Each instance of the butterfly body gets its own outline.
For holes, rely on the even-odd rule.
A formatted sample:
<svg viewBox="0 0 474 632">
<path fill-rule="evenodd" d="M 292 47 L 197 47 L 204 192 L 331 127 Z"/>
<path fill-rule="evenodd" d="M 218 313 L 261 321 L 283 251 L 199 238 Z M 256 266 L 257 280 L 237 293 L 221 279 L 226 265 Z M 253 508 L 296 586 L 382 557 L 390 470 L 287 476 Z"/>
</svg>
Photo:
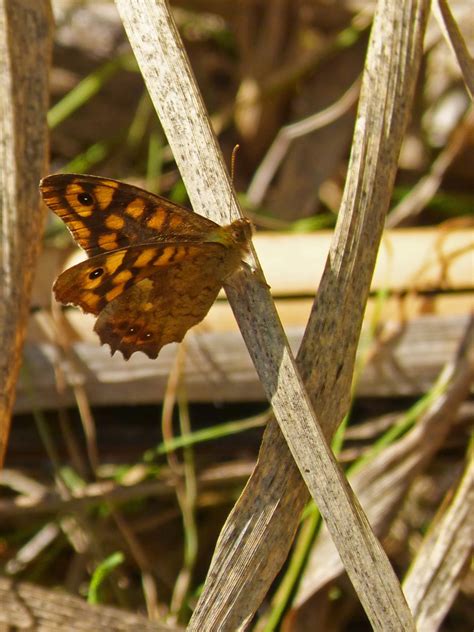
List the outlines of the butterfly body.
<svg viewBox="0 0 474 632">
<path fill-rule="evenodd" d="M 65 304 L 73 304 L 98 317 L 94 328 L 103 343 L 109 343 L 112 353 L 119 349 L 127 360 L 134 351 L 142 351 L 151 358 L 156 358 L 161 348 L 171 342 L 180 342 L 189 328 L 201 321 L 208 312 L 225 280 L 239 268 L 249 247 L 251 228 L 248 220 L 240 219 L 227 226 L 221 226 L 165 199 L 119 181 L 85 175 L 61 174 L 46 177 L 41 181 L 40 188 L 44 201 L 65 223 L 76 241 L 87 253 L 89 258 L 62 273 L 52 287 L 57 300 Z"/>
</svg>

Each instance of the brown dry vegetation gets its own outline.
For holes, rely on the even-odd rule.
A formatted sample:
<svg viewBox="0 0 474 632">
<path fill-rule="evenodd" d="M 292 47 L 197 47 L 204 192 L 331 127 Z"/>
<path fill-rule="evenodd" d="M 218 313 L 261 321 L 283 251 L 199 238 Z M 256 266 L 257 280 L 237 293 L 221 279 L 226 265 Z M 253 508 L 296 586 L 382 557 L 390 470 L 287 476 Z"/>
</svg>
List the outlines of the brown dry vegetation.
<svg viewBox="0 0 474 632">
<path fill-rule="evenodd" d="M 235 622 L 253 617 L 250 630 L 370 630 L 365 612 L 299 475 L 281 457 L 264 470 L 269 448 L 282 440 L 248 355 L 223 299 L 202 329 L 180 351 L 165 349 L 156 364 L 138 359 L 127 364 L 99 349 L 88 320 L 51 304 L 50 283 L 72 251 L 65 229 L 49 216 L 29 314 L 29 325 L 4 471 L 0 475 L 0 549 L 2 557 L 0 622 L 15 625 L 44 621 L 45 629 L 174 629 L 187 624 L 199 602 L 193 629 L 237 630 Z M 347 392 L 328 392 L 314 376 L 325 368 L 323 359 L 312 359 L 310 345 L 298 355 L 298 366 L 328 441 L 346 414 L 344 435 L 338 433 L 332 445 L 400 580 L 419 630 L 469 631 L 474 626 L 473 575 L 469 567 L 474 479 L 469 431 L 472 421 L 473 336 L 470 318 L 474 293 L 472 233 L 474 137 L 472 56 L 452 52 L 433 15 L 427 22 L 423 57 L 412 104 L 397 104 L 409 111 L 383 242 L 389 253 L 396 242 L 398 262 L 374 280 L 354 370 L 352 402 L 348 402 L 353 358 L 347 347 Z M 335 227 L 346 181 L 360 88 L 375 3 L 353 0 L 189 1 L 172 2 L 173 13 L 226 162 L 239 143 L 234 181 L 244 212 L 256 224 L 256 249 L 265 269 L 264 245 L 294 273 L 285 286 L 277 274 L 271 290 L 295 352 L 300 346 L 315 291 L 301 280 L 317 242 L 297 240 L 304 234 Z M 94 173 L 131 182 L 189 205 L 173 155 L 149 97 L 116 8 L 111 1 L 53 1 L 56 22 L 50 85 L 50 171 Z M 208 581 L 198 602 L 221 528 L 253 470 L 247 495 L 272 494 L 280 464 L 289 484 L 268 512 L 293 517 L 263 557 L 232 558 L 227 567 L 214 560 L 216 577 L 227 575 L 243 592 L 247 611 L 236 597 Z M 450 3 L 463 35 L 451 30 L 451 40 L 474 50 L 474 21 L 467 2 Z M 126 618 L 111 609 L 91 609 L 83 598 L 129 611 Z M 233 513 L 243 521 L 251 503 L 244 494 Z M 262 540 L 272 541 L 275 528 L 266 514 Z M 252 575 L 254 603 L 238 580 Z M 337 302 L 335 316 L 352 321 Z M 260 470 L 254 469 L 263 435 Z M 212 608 L 220 598 L 224 604 L 218 616 Z M 70 595 L 57 597 L 58 586 Z"/>
</svg>

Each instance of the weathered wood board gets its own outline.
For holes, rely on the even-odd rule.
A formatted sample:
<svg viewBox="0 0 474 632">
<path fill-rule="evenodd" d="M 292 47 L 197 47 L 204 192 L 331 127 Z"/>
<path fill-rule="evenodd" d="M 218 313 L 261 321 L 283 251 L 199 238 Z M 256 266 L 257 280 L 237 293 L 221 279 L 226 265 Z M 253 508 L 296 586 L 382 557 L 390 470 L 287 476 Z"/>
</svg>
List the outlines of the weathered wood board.
<svg viewBox="0 0 474 632">
<path fill-rule="evenodd" d="M 474 272 L 473 233 L 469 230 L 416 229 L 389 231 L 384 240 L 373 282 L 373 293 L 366 311 L 366 331 L 376 323 L 378 328 L 377 339 L 367 342 L 365 337 L 362 345 L 369 344 L 369 361 L 363 372 L 357 387 L 357 394 L 369 396 L 419 395 L 428 389 L 439 372 L 455 351 L 474 305 Z M 118 353 L 112 358 L 107 347 L 100 347 L 93 329 L 94 319 L 72 308 L 67 309 L 54 320 L 47 307 L 51 305 L 51 284 L 65 255 L 56 249 L 46 249 L 38 271 L 27 343 L 25 350 L 23 369 L 17 389 L 16 412 L 74 404 L 73 384 L 83 384 L 90 402 L 95 405 L 139 404 L 161 401 L 170 372 L 174 366 L 178 345 L 170 345 L 162 350 L 157 361 L 152 361 L 138 352 L 126 363 Z M 219 299 L 203 323 L 189 332 L 185 341 L 184 380 L 190 401 L 250 401 L 263 399 L 263 392 L 228 303 Z M 298 349 L 311 308 L 314 292 L 321 277 L 332 234 L 325 232 L 305 235 L 256 235 L 255 244 L 294 352 Z M 54 372 L 59 369 L 63 374 L 66 388 L 59 394 Z M 66 352 L 58 343 L 58 323 L 69 348 Z"/>
</svg>

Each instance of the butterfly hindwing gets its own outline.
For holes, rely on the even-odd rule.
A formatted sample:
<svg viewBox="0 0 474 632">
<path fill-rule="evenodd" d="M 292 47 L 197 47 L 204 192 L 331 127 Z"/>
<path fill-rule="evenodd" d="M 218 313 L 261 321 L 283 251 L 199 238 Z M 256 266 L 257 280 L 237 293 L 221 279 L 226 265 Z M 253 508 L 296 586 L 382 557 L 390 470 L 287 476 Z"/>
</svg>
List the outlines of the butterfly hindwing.
<svg viewBox="0 0 474 632">
<path fill-rule="evenodd" d="M 203 273 L 199 273 L 197 268 L 190 276 L 188 265 L 183 263 L 173 266 L 172 270 L 159 270 L 153 275 L 143 279 L 125 291 L 122 299 L 110 303 L 101 311 L 94 328 L 103 344 L 109 344 L 112 353 L 119 349 L 127 360 L 134 351 L 141 351 L 151 358 L 156 358 L 162 347 L 170 342 L 180 342 L 188 330 L 204 318 L 215 300 L 222 285 L 222 280 L 215 277 L 210 279 Z"/>
<path fill-rule="evenodd" d="M 155 358 L 162 346 L 170 342 L 180 342 L 189 328 L 201 321 L 209 310 L 226 278 L 238 264 L 240 254 L 237 250 L 233 256 L 229 256 L 228 248 L 219 243 L 211 242 L 195 243 L 168 243 L 138 245 L 95 256 L 68 269 L 59 276 L 53 288 L 56 297 L 60 302 L 81 307 L 85 311 L 99 316 L 94 328 L 102 342 L 110 345 L 112 352 L 120 350 L 127 359 L 135 351 L 141 350 L 151 358 Z"/>
<path fill-rule="evenodd" d="M 97 315 L 109 303 L 116 300 L 124 291 L 144 278 L 153 276 L 158 269 L 164 269 L 167 274 L 181 274 L 181 269 L 176 266 L 184 260 L 190 270 L 198 259 L 214 259 L 216 264 L 225 254 L 225 248 L 219 243 L 182 243 L 166 242 L 162 243 L 141 244 L 94 256 L 68 269 L 59 276 L 53 287 L 56 299 L 64 304 L 72 304 L 82 308 L 84 312 Z"/>
</svg>

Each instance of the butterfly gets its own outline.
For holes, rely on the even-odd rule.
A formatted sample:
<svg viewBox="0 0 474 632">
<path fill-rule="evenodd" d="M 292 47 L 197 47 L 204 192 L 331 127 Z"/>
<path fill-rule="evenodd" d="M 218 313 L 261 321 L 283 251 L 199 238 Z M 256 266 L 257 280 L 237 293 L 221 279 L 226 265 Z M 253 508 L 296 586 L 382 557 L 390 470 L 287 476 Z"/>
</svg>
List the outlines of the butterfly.
<svg viewBox="0 0 474 632">
<path fill-rule="evenodd" d="M 66 225 L 75 240 L 87 253 L 88 259 L 64 271 L 55 282 L 53 288 L 56 299 L 63 304 L 71 304 L 97 316 L 94 328 L 103 344 L 109 344 L 112 356 L 118 349 L 127 360 L 135 351 L 141 351 L 154 360 L 164 345 L 182 340 L 186 332 L 206 316 L 224 282 L 243 264 L 242 260 L 249 250 L 252 229 L 249 220 L 242 218 L 222 226 L 166 199 L 120 181 L 90 175 L 61 174 L 46 176 L 39 185 L 44 202 Z"/>
</svg>

